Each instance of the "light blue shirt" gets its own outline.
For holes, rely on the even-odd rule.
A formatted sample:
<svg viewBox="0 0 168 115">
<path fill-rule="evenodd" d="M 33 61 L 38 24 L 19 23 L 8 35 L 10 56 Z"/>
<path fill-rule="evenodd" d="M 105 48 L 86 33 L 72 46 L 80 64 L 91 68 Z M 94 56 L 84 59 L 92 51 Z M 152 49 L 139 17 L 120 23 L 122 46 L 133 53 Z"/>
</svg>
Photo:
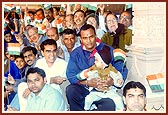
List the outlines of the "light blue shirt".
<svg viewBox="0 0 168 115">
<path fill-rule="evenodd" d="M 27 105 L 25 111 L 51 111 L 49 112 L 56 111 L 65 111 L 67 110 L 65 102 L 62 95 L 61 96 L 60 92 L 50 86 L 51 85 L 45 84 L 43 88 L 40 93 L 36 96 L 35 94 L 31 92 L 29 96 L 27 101 Z"/>
<path fill-rule="evenodd" d="M 70 52 L 69 54 L 68 50 L 65 45 L 62 45 L 61 47 L 64 53 L 64 59 L 67 63 L 68 62 L 70 57 Z M 81 45 L 80 40 L 78 40 L 75 44 L 72 50 L 72 51 L 77 47 Z"/>
</svg>

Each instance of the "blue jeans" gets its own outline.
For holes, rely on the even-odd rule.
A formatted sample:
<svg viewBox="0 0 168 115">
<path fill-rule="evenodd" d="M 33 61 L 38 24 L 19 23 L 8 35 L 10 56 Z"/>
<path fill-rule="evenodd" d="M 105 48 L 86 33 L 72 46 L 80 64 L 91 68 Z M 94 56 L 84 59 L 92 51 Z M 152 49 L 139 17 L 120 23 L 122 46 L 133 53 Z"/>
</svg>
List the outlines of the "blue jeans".
<svg viewBox="0 0 168 115">
<path fill-rule="evenodd" d="M 66 95 L 68 102 L 70 106 L 70 111 L 85 111 L 84 109 L 85 97 L 89 94 L 89 90 L 87 89 L 82 85 L 74 84 L 69 84 L 71 85 L 67 86 L 66 91 Z M 109 98 L 103 98 L 98 101 L 92 102 L 96 105 L 97 109 L 92 110 L 95 111 L 115 111 L 115 104 L 113 100 Z"/>
</svg>

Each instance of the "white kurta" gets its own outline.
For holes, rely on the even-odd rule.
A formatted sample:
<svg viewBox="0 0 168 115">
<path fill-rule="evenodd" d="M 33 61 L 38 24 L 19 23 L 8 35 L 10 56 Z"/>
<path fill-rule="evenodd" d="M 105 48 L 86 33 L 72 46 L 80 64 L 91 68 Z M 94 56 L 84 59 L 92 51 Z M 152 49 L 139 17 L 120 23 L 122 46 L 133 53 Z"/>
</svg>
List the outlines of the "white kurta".
<svg viewBox="0 0 168 115">
<path fill-rule="evenodd" d="M 62 95 L 62 92 L 59 84 L 55 84 L 55 83 L 50 84 L 50 78 L 53 77 L 59 76 L 67 78 L 66 75 L 67 61 L 66 63 L 63 59 L 57 58 L 52 66 L 53 67 L 48 67 L 48 66 L 44 57 L 41 59 L 37 60 L 35 67 L 38 67 L 44 70 L 46 74 L 47 82 L 49 84 L 54 88 L 58 90 Z"/>
</svg>

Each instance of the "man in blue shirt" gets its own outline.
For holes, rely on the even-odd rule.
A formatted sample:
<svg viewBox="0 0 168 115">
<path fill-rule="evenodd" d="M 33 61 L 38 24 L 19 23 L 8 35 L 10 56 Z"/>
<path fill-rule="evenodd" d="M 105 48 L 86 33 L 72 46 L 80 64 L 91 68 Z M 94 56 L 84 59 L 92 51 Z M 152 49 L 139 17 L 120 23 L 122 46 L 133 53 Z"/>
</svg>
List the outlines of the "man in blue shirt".
<svg viewBox="0 0 168 115">
<path fill-rule="evenodd" d="M 123 61 L 120 61 L 114 62 L 114 58 L 113 51 L 115 49 L 101 42 L 96 36 L 95 28 L 91 25 L 87 24 L 83 26 L 82 25 L 80 32 L 80 34 L 81 46 L 78 47 L 71 52 L 70 57 L 68 64 L 66 73 L 67 77 L 71 84 L 66 88 L 66 94 L 68 102 L 70 106 L 70 110 L 73 111 L 84 111 L 84 106 L 85 98 L 89 93 L 88 87 L 92 87 L 97 89 L 100 91 L 106 87 L 108 87 L 114 85 L 113 79 L 109 76 L 106 80 L 100 80 L 100 78 L 93 78 L 89 80 L 86 79 L 82 80 L 77 80 L 78 76 L 82 77 L 85 70 L 89 68 L 93 65 L 94 65 L 95 60 L 94 55 L 97 51 L 102 50 L 102 49 L 105 45 L 110 48 L 111 57 L 111 64 L 121 73 L 124 80 L 126 79 L 128 71 Z M 96 106 L 93 110 L 98 111 L 114 111 L 116 106 L 113 100 L 109 98 L 102 98 L 101 100 L 93 102 Z"/>
<path fill-rule="evenodd" d="M 43 69 L 37 68 L 39 67 L 35 67 L 33 68 L 29 68 L 28 72 L 27 70 L 26 78 L 28 87 L 31 92 L 29 96 L 28 95 L 27 104 L 25 110 L 26 111 L 65 111 L 66 109 L 66 105 L 64 100 L 61 94 L 56 90 L 50 86 L 51 85 L 46 84 L 46 75 Z M 8 110 L 10 111 L 15 110 L 15 109 L 9 107 Z"/>
</svg>

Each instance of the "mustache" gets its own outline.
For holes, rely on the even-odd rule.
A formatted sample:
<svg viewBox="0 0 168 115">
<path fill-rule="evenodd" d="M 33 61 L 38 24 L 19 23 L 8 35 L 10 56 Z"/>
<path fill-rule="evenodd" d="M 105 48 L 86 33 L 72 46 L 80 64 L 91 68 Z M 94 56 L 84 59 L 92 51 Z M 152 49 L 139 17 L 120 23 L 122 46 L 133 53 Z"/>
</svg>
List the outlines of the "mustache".
<svg viewBox="0 0 168 115">
<path fill-rule="evenodd" d="M 27 62 L 33 61 L 31 60 L 27 60 Z"/>
</svg>

